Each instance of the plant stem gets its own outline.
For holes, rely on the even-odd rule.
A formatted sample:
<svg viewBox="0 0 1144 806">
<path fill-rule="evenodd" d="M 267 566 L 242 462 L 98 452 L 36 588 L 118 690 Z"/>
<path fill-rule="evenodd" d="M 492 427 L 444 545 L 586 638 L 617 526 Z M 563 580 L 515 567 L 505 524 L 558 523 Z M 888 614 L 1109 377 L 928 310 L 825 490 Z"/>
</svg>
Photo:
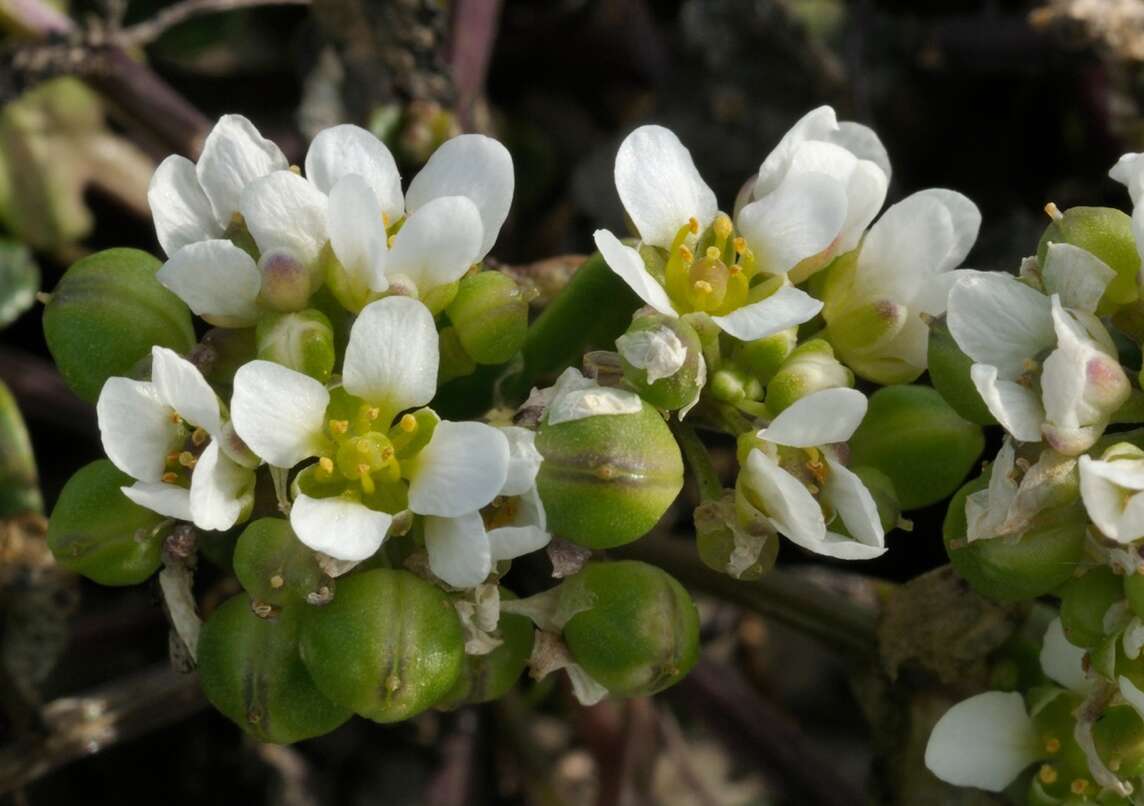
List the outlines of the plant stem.
<svg viewBox="0 0 1144 806">
<path fill-rule="evenodd" d="M 672 424 L 672 428 L 703 501 L 716 501 L 722 496 L 723 485 L 712 464 L 709 452 L 691 425 L 678 421 Z"/>
</svg>

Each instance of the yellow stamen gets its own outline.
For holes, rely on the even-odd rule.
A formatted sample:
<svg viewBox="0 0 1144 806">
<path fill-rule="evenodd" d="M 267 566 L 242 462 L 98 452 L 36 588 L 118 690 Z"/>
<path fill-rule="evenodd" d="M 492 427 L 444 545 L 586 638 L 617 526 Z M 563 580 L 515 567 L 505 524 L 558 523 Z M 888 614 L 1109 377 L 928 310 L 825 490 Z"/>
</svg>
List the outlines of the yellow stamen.
<svg viewBox="0 0 1144 806">
<path fill-rule="evenodd" d="M 173 484 L 177 482 L 179 477 L 177 473 L 171 472 L 166 472 L 161 477 L 161 481 L 166 483 Z"/>
<path fill-rule="evenodd" d="M 332 434 L 344 434 L 348 432 L 349 426 L 349 422 L 346 420 L 335 420 L 331 419 L 329 422 L 329 428 Z"/>
<path fill-rule="evenodd" d="M 680 245 L 677 250 L 680 259 L 685 266 L 690 266 L 694 261 L 694 255 L 691 249 L 685 245 Z"/>
<path fill-rule="evenodd" d="M 188 468 L 193 468 L 197 463 L 197 459 L 193 454 L 188 451 L 184 451 L 178 455 L 178 463 L 182 466 Z"/>
<path fill-rule="evenodd" d="M 390 217 L 388 213 L 382 212 L 381 219 L 382 217 L 383 226 L 388 227 L 390 223 Z"/>
<path fill-rule="evenodd" d="M 360 474 L 360 483 L 364 491 L 368 494 L 372 494 L 376 488 L 374 483 L 369 474 L 370 469 L 368 464 L 358 464 L 358 470 Z"/>
<path fill-rule="evenodd" d="M 1053 221 L 1057 221 L 1063 218 L 1063 215 L 1057 206 L 1054 202 L 1049 202 L 1043 207 L 1044 211 Z"/>
<path fill-rule="evenodd" d="M 1042 783 L 1051 785 L 1058 780 L 1058 772 L 1051 764 L 1043 764 L 1038 771 L 1038 777 Z"/>
<path fill-rule="evenodd" d="M 1045 744 L 1045 748 L 1048 753 L 1054 754 L 1060 751 L 1061 747 L 1061 741 L 1057 738 L 1053 737 L 1048 739 Z"/>
<path fill-rule="evenodd" d="M 332 459 L 328 457 L 321 457 L 318 462 L 320 470 L 328 474 L 332 474 L 334 469 L 334 463 Z"/>
<path fill-rule="evenodd" d="M 206 442 L 210 435 L 202 428 L 196 428 L 192 433 L 191 438 L 192 444 L 197 447 L 202 446 Z"/>
<path fill-rule="evenodd" d="M 690 217 L 688 221 L 688 230 L 693 234 L 698 234 L 700 227 L 698 219 L 695 217 Z"/>
<path fill-rule="evenodd" d="M 724 243 L 731 234 L 733 227 L 730 217 L 723 213 L 719 213 L 715 218 L 713 222 L 713 230 L 715 237 L 720 244 Z"/>
<path fill-rule="evenodd" d="M 370 407 L 366 413 L 367 417 L 370 421 L 374 421 L 379 417 L 380 413 L 380 409 L 376 407 Z"/>
<path fill-rule="evenodd" d="M 176 425 L 180 423 L 181 419 L 180 415 L 176 412 L 172 411 L 169 416 L 169 420 Z"/>
<path fill-rule="evenodd" d="M 359 454 L 366 455 L 370 454 L 371 447 L 368 441 L 363 439 L 356 442 L 356 449 Z"/>
<path fill-rule="evenodd" d="M 166 457 L 166 463 L 177 463 L 181 452 L 175 451 L 176 452 L 169 453 Z"/>
<path fill-rule="evenodd" d="M 285 585 L 285 581 L 282 576 L 276 574 L 269 579 L 270 585 L 273 589 L 280 589 Z"/>
<path fill-rule="evenodd" d="M 714 246 L 710 246 L 705 250 L 705 255 L 708 259 L 712 260 L 716 260 L 720 259 L 721 255 L 721 250 Z"/>
<path fill-rule="evenodd" d="M 381 460 L 387 463 L 392 460 L 394 456 L 394 452 L 393 448 L 387 446 L 381 450 Z"/>
<path fill-rule="evenodd" d="M 292 173 L 296 175 L 301 175 L 301 168 L 295 164 L 291 164 L 288 170 Z"/>
<path fill-rule="evenodd" d="M 400 429 L 406 433 L 413 433 L 417 428 L 417 419 L 411 414 L 404 414 L 399 422 Z"/>
<path fill-rule="evenodd" d="M 1073 780 L 1070 785 L 1070 789 L 1073 794 L 1082 795 L 1087 791 L 1089 784 L 1088 780 L 1079 778 Z"/>
</svg>

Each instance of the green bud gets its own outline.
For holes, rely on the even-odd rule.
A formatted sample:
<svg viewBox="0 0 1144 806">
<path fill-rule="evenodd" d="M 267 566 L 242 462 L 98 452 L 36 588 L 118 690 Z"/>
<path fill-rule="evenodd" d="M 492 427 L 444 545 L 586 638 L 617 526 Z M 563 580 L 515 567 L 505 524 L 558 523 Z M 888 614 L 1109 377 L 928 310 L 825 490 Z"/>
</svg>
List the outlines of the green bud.
<svg viewBox="0 0 1144 806">
<path fill-rule="evenodd" d="M 38 482 L 36 465 L 31 443 L 24 420 L 14 398 L 6 385 L 0 380 L 0 520 L 28 512 L 42 512 L 43 505 Z"/>
<path fill-rule="evenodd" d="M 1106 566 L 1100 566 L 1068 581 L 1060 590 L 1060 616 L 1066 637 L 1073 645 L 1087 649 L 1095 647 L 1104 639 L 1104 617 L 1110 607 L 1124 598 L 1124 588 L 1121 578 L 1117 576 Z"/>
<path fill-rule="evenodd" d="M 132 485 L 133 479 L 120 471 L 108 460 L 98 460 L 82 468 L 71 477 L 61 492 L 50 518 L 47 536 L 48 545 L 59 564 L 102 585 L 121 586 L 138 584 L 150 577 L 160 567 L 162 544 L 173 524 L 162 516 L 134 503 L 122 493 L 121 487 Z"/>
<path fill-rule="evenodd" d="M 518 352 L 523 344 L 528 325 L 528 303 L 523 293 L 512 278 L 498 271 L 483 271 L 466 276 L 461 280 L 455 297 L 446 309 L 446 313 L 455 328 L 461 344 L 469 356 L 479 364 L 500 364 L 508 361 Z"/>
<path fill-rule="evenodd" d="M 550 531 L 589 548 L 610 548 L 628 543 L 648 533 L 679 494 L 684 479 L 680 450 L 661 414 L 645 402 L 638 413 L 593 416 L 554 425 L 542 424 L 535 444 L 544 459 L 537 478 L 537 487 L 546 511 Z"/>
<path fill-rule="evenodd" d="M 699 650 L 699 620 L 695 605 L 686 591 L 673 577 L 656 567 L 636 561 L 591 562 L 563 584 L 569 588 L 562 596 L 574 596 L 576 600 L 592 601 L 591 607 L 574 615 L 564 626 L 562 636 L 574 660 L 594 679 L 616 697 L 644 696 L 662 691 L 682 679 L 697 662 Z"/>
<path fill-rule="evenodd" d="M 765 402 L 770 413 L 776 415 L 796 401 L 814 392 L 837 387 L 852 387 L 854 383 L 854 374 L 835 358 L 834 351 L 829 343 L 821 339 L 814 339 L 797 347 L 790 355 L 767 385 Z"/>
<path fill-rule="evenodd" d="M 682 319 L 656 313 L 636 318 L 623 336 L 616 340 L 625 380 L 643 398 L 659 408 L 671 411 L 690 405 L 696 400 L 702 388 L 706 373 L 699 336 L 691 325 Z"/>
<path fill-rule="evenodd" d="M 335 729 L 350 717 L 350 711 L 331 702 L 317 689 L 299 655 L 298 644 L 303 607 L 285 608 L 273 619 L 263 619 L 253 613 L 247 596 L 240 594 L 229 599 L 213 613 L 203 626 L 198 643 L 198 672 L 206 698 L 222 713 L 259 741 L 286 744 L 325 734 Z"/>
<path fill-rule="evenodd" d="M 315 283 L 311 271 L 292 254 L 282 251 L 274 251 L 262 255 L 259 263 L 262 279 L 259 301 L 271 310 L 281 312 L 300 311 L 307 307 L 310 296 L 315 289 Z"/>
<path fill-rule="evenodd" d="M 735 352 L 732 359 L 734 363 L 764 385 L 770 382 L 782 365 L 795 349 L 797 344 L 797 328 L 791 328 L 768 337 L 745 343 Z"/>
<path fill-rule="evenodd" d="M 282 518 L 266 517 L 253 522 L 244 529 L 235 546 L 233 558 L 234 573 L 245 590 L 255 601 L 280 607 L 293 603 L 305 602 L 309 594 L 320 594 L 323 587 L 332 587 L 332 580 L 327 579 L 319 565 L 315 552 L 301 543 L 293 532 L 288 521 Z"/>
<path fill-rule="evenodd" d="M 340 579 L 334 600 L 326 606 L 307 609 L 301 632 L 301 655 L 318 688 L 334 702 L 376 722 L 393 722 L 406 719 L 435 705 L 455 686 L 463 665 L 464 651 L 461 623 L 449 598 L 436 587 L 405 570 L 375 569 Z"/>
<path fill-rule="evenodd" d="M 485 655 L 465 655 L 462 671 L 455 685 L 437 706 L 442 708 L 451 709 L 464 704 L 478 704 L 499 699 L 513 687 L 528 664 L 534 642 L 534 630 L 532 622 L 523 615 L 501 613 L 496 631 L 503 643 Z M 504 587 L 500 589 L 501 600 L 512 600 L 518 598 Z"/>
<path fill-rule="evenodd" d="M 325 315 L 313 308 L 295 313 L 267 314 L 261 317 L 256 329 L 257 357 L 288 367 L 325 383 L 331 376 L 336 359 L 332 326 Z"/>
<path fill-rule="evenodd" d="M 127 375 L 140 360 L 150 354 L 153 345 L 168 347 L 180 354 L 188 353 L 196 343 L 189 310 L 179 298 L 160 284 L 155 276 L 161 262 L 146 253 L 132 249 L 110 249 L 88 256 L 74 263 L 61 278 L 44 310 L 43 325 L 48 347 L 64 379 L 72 390 L 84 400 L 95 402 L 104 383 L 109 377 Z"/>
<path fill-rule="evenodd" d="M 1083 506 L 1078 503 L 1042 511 L 1019 538 L 986 539 L 967 543 L 965 502 L 970 493 L 987 488 L 990 474 L 986 473 L 964 485 L 950 501 L 943 526 L 943 538 L 950 561 L 956 571 L 982 596 L 999 601 L 1024 601 L 1050 593 L 1070 579 L 1083 557 L 1088 521 Z"/>
<path fill-rule="evenodd" d="M 727 365 L 715 371 L 711 378 L 708 388 L 712 396 L 719 401 L 732 404 L 745 400 L 757 400 L 763 398 L 763 388 L 759 381 L 737 367 Z"/>
<path fill-rule="evenodd" d="M 1044 266 L 1049 243 L 1067 243 L 1086 250 L 1107 264 L 1117 274 L 1106 289 L 1096 312 L 1101 315 L 1111 314 L 1118 308 L 1139 298 L 1138 279 L 1141 263 L 1132 231 L 1132 218 L 1118 209 L 1099 207 L 1074 207 L 1066 211 L 1048 225 L 1039 242 L 1037 253 L 1038 264 Z"/>
<path fill-rule="evenodd" d="M 931 383 L 958 415 L 971 422 L 984 426 L 997 423 L 977 391 L 970 377 L 970 371 L 973 361 L 961 351 L 949 331 L 944 318 L 931 321 L 928 345 L 928 369 Z"/>
<path fill-rule="evenodd" d="M 962 419 L 934 389 L 922 386 L 889 386 L 878 390 L 870 398 L 867 414 L 850 441 L 851 461 L 854 466 L 868 466 L 879 470 L 891 479 L 903 510 L 909 511 L 941 501 L 953 493 L 971 470 L 984 448 L 984 436 L 980 426 Z"/>
</svg>

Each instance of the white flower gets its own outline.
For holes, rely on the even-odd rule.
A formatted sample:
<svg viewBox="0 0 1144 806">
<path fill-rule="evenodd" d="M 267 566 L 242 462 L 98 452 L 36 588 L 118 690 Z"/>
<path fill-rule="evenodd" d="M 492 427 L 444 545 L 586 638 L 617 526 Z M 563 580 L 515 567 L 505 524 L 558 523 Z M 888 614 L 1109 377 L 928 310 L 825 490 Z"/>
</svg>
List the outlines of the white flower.
<svg viewBox="0 0 1144 806">
<path fill-rule="evenodd" d="M 1144 537 L 1144 452 L 1130 444 L 1120 443 L 1109 448 L 1099 460 L 1086 456 L 1080 457 L 1080 491 L 1089 517 L 1105 536 L 1120 543 L 1129 543 Z"/>
<path fill-rule="evenodd" d="M 638 394 L 629 390 L 602 386 L 594 379 L 585 377 L 579 370 L 570 367 L 561 374 L 553 386 L 543 390 L 534 390 L 529 403 L 543 406 L 545 420 L 550 426 L 594 416 L 638 413 L 644 404 Z"/>
<path fill-rule="evenodd" d="M 1076 455 L 1089 448 L 1102 433 L 1112 413 L 1127 400 L 1131 390 L 1107 332 L 1092 312 L 1109 275 L 1099 270 L 1103 264 L 1084 251 L 1062 244 L 1051 244 L 1043 274 L 1051 299 L 1011 276 L 1002 273 L 966 272 L 954 285 L 949 296 L 948 328 L 960 347 L 975 363 L 971 369 L 971 380 L 992 414 L 1013 437 L 1022 442 L 1046 441 L 1061 454 Z M 1088 273 L 1083 281 L 1066 281 L 1069 276 Z"/>
<path fill-rule="evenodd" d="M 233 526 L 252 501 L 253 473 L 235 462 L 220 448 L 223 423 L 219 400 L 196 367 L 167 348 L 155 346 L 152 350 L 152 381 L 139 381 L 121 377 L 109 378 L 102 388 L 96 409 L 104 450 L 114 465 L 137 481 L 122 490 L 132 501 L 167 517 L 193 522 L 199 529 L 224 530 Z"/>
<path fill-rule="evenodd" d="M 1021 534 L 1036 516 L 1045 509 L 1075 500 L 1076 490 L 1076 459 L 1058 453 L 1050 448 L 1043 449 L 1035 464 L 1017 463 L 1016 444 L 1007 437 L 993 463 L 988 488 L 971 493 L 966 499 L 967 537 L 969 541 Z"/>
<path fill-rule="evenodd" d="M 859 478 L 839 460 L 830 446 L 848 441 L 865 415 L 867 402 L 863 394 L 854 389 L 836 388 L 819 391 L 800 399 L 781 412 L 757 437 L 773 446 L 798 449 L 796 463 L 780 450 L 768 451 L 757 447 L 749 453 L 739 481 L 749 496 L 776 529 L 797 544 L 813 552 L 843 559 L 869 559 L 885 553 L 884 533 L 873 497 Z M 833 509 L 852 537 L 829 531 L 819 500 Z M 814 483 L 818 495 L 817 499 L 804 481 L 792 473 L 792 468 Z"/>
<path fill-rule="evenodd" d="M 319 455 L 323 484 L 339 474 L 358 485 L 327 496 L 299 491 L 290 513 L 291 524 L 302 543 L 337 560 L 362 560 L 374 554 L 383 542 L 394 516 L 373 500 L 374 475 L 396 467 L 407 488 L 408 509 L 426 517 L 427 543 L 440 545 L 441 553 L 430 548 L 431 563 L 443 568 L 448 553 L 468 548 L 460 543 L 482 522 L 479 511 L 501 492 L 509 473 L 509 441 L 498 429 L 476 422 L 436 422 L 431 438 L 413 455 L 398 459 L 384 436 L 399 413 L 425 406 L 435 394 L 438 363 L 438 338 L 432 316 L 422 303 L 406 297 L 390 297 L 368 304 L 354 322 L 344 360 L 342 389 L 360 403 L 364 426 L 350 434 L 348 421 L 333 421 L 326 432 L 330 394 L 317 380 L 271 362 L 253 361 L 240 368 L 235 377 L 232 413 L 235 430 L 254 453 L 272 465 L 286 468 Z M 347 459 L 344 451 L 351 440 L 355 449 L 364 449 L 361 466 Z M 415 416 L 406 415 L 397 426 L 413 433 L 418 427 Z M 346 438 L 335 448 L 335 434 Z"/>
<path fill-rule="evenodd" d="M 688 151 L 671 131 L 660 126 L 642 126 L 630 134 L 620 146 L 615 163 L 615 181 L 622 203 L 645 244 L 668 250 L 667 276 L 663 284 L 651 274 L 639 252 L 605 230 L 597 230 L 594 242 L 611 269 L 623 279 L 643 301 L 664 315 L 677 316 L 692 311 L 707 311 L 722 330 L 741 340 L 759 339 L 808 321 L 819 312 L 822 304 L 787 283 L 763 299 L 749 299 L 747 274 L 759 271 L 782 275 L 804 259 L 823 252 L 837 237 L 846 219 L 846 189 L 843 183 L 824 173 L 808 170 L 797 173 L 770 194 L 746 206 L 739 216 L 739 228 L 751 257 L 749 263 L 724 264 L 732 228 L 725 215 L 716 256 L 692 256 L 683 242 L 717 220 L 718 210 L 714 194 L 699 175 Z M 692 266 L 700 273 L 692 277 Z M 746 253 L 736 250 L 742 260 Z"/>
<path fill-rule="evenodd" d="M 1037 733 L 1020 694 L 1012 692 L 989 691 L 969 698 L 953 706 L 938 720 L 931 733 L 925 752 L 925 765 L 941 780 L 959 786 L 974 787 L 999 793 L 1011 784 L 1021 772 L 1041 756 Z"/>
</svg>

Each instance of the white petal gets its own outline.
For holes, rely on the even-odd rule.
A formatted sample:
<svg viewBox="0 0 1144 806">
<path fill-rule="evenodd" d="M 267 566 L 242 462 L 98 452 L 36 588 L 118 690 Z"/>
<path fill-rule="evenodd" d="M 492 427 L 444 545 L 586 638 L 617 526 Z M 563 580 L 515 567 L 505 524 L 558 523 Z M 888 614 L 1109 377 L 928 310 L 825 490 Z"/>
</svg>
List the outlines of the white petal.
<svg viewBox="0 0 1144 806">
<path fill-rule="evenodd" d="M 737 224 L 762 269 L 777 273 L 787 272 L 804 259 L 818 254 L 829 247 L 841 233 L 847 214 L 846 186 L 836 179 L 823 173 L 810 172 L 788 176 L 779 187 L 761 199 L 750 203 L 740 211 Z"/>
<path fill-rule="evenodd" d="M 710 317 L 724 333 L 744 341 L 752 341 L 766 337 L 811 320 L 820 312 L 823 306 L 821 302 L 800 289 L 790 286 L 784 286 L 770 296 L 737 309 L 727 315 Z"/>
<path fill-rule="evenodd" d="M 494 139 L 478 134 L 466 134 L 450 139 L 439 147 L 411 183 L 405 200 L 410 213 L 417 211 L 435 199 L 450 196 L 463 196 L 471 200 L 478 210 L 482 226 L 482 240 L 474 260 L 482 260 L 491 249 L 509 212 L 514 189 L 514 173 L 511 155 L 503 145 Z"/>
<path fill-rule="evenodd" d="M 214 126 L 204 142 L 203 150 L 196 167 L 199 183 L 210 201 L 217 223 L 224 228 L 229 225 L 234 214 L 239 211 L 241 193 L 247 185 L 258 178 L 288 167 L 286 158 L 274 143 L 262 137 L 250 121 L 239 115 L 224 115 Z"/>
<path fill-rule="evenodd" d="M 158 241 L 166 254 L 171 255 L 180 248 L 191 243 L 221 237 L 224 231 L 216 220 L 210 202 L 199 184 L 194 163 L 180 155 L 171 155 L 160 164 L 151 178 L 148 190 L 148 203 L 154 220 Z"/>
<path fill-rule="evenodd" d="M 454 588 L 471 588 L 483 582 L 490 572 L 492 563 L 489 540 L 479 513 L 473 512 L 457 517 L 426 517 L 425 522 L 425 543 L 429 558 L 429 564 L 433 574 Z"/>
<path fill-rule="evenodd" d="M 437 426 L 430 441 L 410 463 L 407 470 L 409 481 L 409 507 L 415 513 L 450 518 L 476 511 L 488 504 L 500 492 L 507 478 L 509 461 L 508 439 L 497 429 L 482 423 L 441 421 Z"/>
<path fill-rule="evenodd" d="M 1090 313 L 1095 311 L 1098 303 L 1108 285 L 1117 275 L 1105 262 L 1086 250 L 1067 243 L 1049 243 L 1042 272 L 1046 293 L 1059 295 L 1062 303 L 1066 307 Z"/>
<path fill-rule="evenodd" d="M 805 486 L 770 457 L 756 449 L 748 455 L 745 482 L 764 504 L 764 513 L 781 533 L 797 544 L 816 553 L 827 536 L 821 507 Z"/>
<path fill-rule="evenodd" d="M 165 469 L 166 456 L 179 440 L 180 428 L 172 419 L 172 410 L 164 403 L 151 383 L 113 376 L 107 380 L 101 390 L 96 408 L 102 443 L 105 453 L 115 466 L 135 479 L 146 482 L 158 482 Z"/>
<path fill-rule="evenodd" d="M 661 126 L 646 125 L 638 128 L 625 138 L 617 152 L 614 174 L 617 191 L 625 210 L 645 243 L 669 249 L 679 230 L 692 218 L 698 219 L 701 230 L 710 224 L 718 211 L 715 194 L 703 180 L 695 166 L 690 153 L 673 132 Z"/>
<path fill-rule="evenodd" d="M 315 455 L 321 443 L 329 394 L 323 385 L 311 377 L 269 361 L 255 360 L 244 365 L 235 373 L 231 412 L 232 420 L 236 433 L 257 456 L 275 467 L 289 468 L 306 458 Z"/>
<path fill-rule="evenodd" d="M 997 368 L 983 364 L 974 364 L 971 368 L 971 379 L 990 412 L 1013 437 L 1022 442 L 1041 442 L 1041 426 L 1045 418 L 1044 410 L 1036 393 L 1024 386 L 1013 382 L 999 380 Z"/>
<path fill-rule="evenodd" d="M 813 447 L 848 441 L 866 414 L 868 403 L 865 395 L 858 390 L 847 388 L 832 388 L 818 391 L 796 401 L 777 415 L 768 427 L 758 432 L 758 437 L 773 443 L 793 447 Z"/>
<path fill-rule="evenodd" d="M 596 416 L 605 416 L 633 414 L 642 410 L 642 400 L 635 392 L 617 388 L 594 385 L 587 388 L 578 388 L 556 392 L 546 411 L 546 421 L 550 426 Z"/>
<path fill-rule="evenodd" d="M 674 376 L 687 360 L 687 350 L 675 332 L 665 325 L 654 328 L 625 333 L 616 340 L 616 348 L 625 361 L 637 368 L 645 370 L 648 383 L 654 383 L 658 380 Z"/>
<path fill-rule="evenodd" d="M 1144 194 L 1144 153 L 1126 153 L 1120 157 L 1118 161 L 1109 171 L 1109 176 L 1127 187 L 1131 199 L 1135 205 Z"/>
<path fill-rule="evenodd" d="M 338 560 L 349 561 L 362 561 L 374 555 L 384 541 L 393 518 L 391 514 L 370 509 L 359 501 L 344 497 L 314 498 L 301 494 L 294 500 L 290 513 L 290 524 L 300 541 L 308 547 Z"/>
<path fill-rule="evenodd" d="M 252 471 L 237 464 L 221 453 L 217 441 L 211 441 L 199 457 L 192 474 L 190 493 L 190 508 L 195 526 L 201 529 L 224 531 L 234 526 L 246 506 L 252 502 L 254 478 Z"/>
<path fill-rule="evenodd" d="M 535 445 L 536 431 L 516 426 L 506 426 L 500 428 L 501 433 L 506 437 L 509 449 L 509 460 L 506 481 L 498 494 L 508 496 L 518 496 L 523 495 L 534 487 L 536 477 L 543 459 Z"/>
<path fill-rule="evenodd" d="M 378 406 L 385 406 L 390 417 L 403 410 L 427 404 L 435 394 L 439 361 L 437 332 L 431 313 L 421 302 L 407 297 L 393 296 L 376 301 L 364 307 L 352 327 L 344 361 L 343 384 L 350 393 Z"/>
<path fill-rule="evenodd" d="M 488 532 L 488 537 L 493 561 L 511 560 L 544 548 L 551 541 L 551 534 L 539 526 L 508 526 L 493 529 Z"/>
<path fill-rule="evenodd" d="M 823 488 L 823 494 L 836 511 L 849 532 L 857 542 L 884 552 L 884 533 L 876 505 L 871 494 L 859 477 L 849 469 L 829 456 L 825 455 L 826 462 L 830 472 Z"/>
<path fill-rule="evenodd" d="M 156 273 L 160 283 L 180 297 L 194 313 L 203 317 L 225 319 L 230 326 L 252 325 L 258 317 L 259 311 L 256 301 L 261 288 L 261 275 L 253 259 L 248 253 L 226 240 L 208 240 L 186 246 L 176 252 Z"/>
<path fill-rule="evenodd" d="M 930 188 L 916 193 L 907 199 L 916 197 L 936 200 L 945 206 L 950 216 L 953 228 L 953 241 L 949 250 L 939 257 L 935 271 L 944 272 L 959 266 L 970 252 L 978 236 L 982 219 L 981 213 L 975 203 L 964 195 L 956 191 L 940 188 Z"/>
<path fill-rule="evenodd" d="M 608 266 L 646 303 L 661 313 L 670 316 L 678 316 L 665 290 L 648 271 L 642 257 L 636 249 L 625 245 L 610 232 L 606 230 L 597 230 L 594 234 L 594 242 Z"/>
<path fill-rule="evenodd" d="M 192 521 L 189 491 L 185 488 L 161 482 L 136 482 L 133 486 L 121 488 L 122 492 L 136 504 L 166 517 L 184 521 Z"/>
<path fill-rule="evenodd" d="M 189 361 L 179 356 L 168 348 L 153 346 L 152 351 L 152 382 L 162 401 L 191 424 L 203 429 L 212 436 L 217 436 L 221 430 L 220 409 L 218 397 L 197 368 Z"/>
<path fill-rule="evenodd" d="M 385 264 L 387 249 L 387 236 L 382 217 L 382 210 L 374 192 L 363 178 L 351 173 L 338 181 L 329 194 L 328 209 L 328 229 L 332 250 L 346 271 L 360 283 L 375 291 L 385 291 L 388 285 L 385 275 Z"/>
<path fill-rule="evenodd" d="M 1020 486 L 1011 478 L 1016 459 L 1015 444 L 1012 439 L 1006 438 L 993 462 L 987 489 L 977 491 L 969 495 L 966 500 L 967 538 L 970 542 L 981 539 L 988 539 L 998 536 L 998 528 L 1007 520 L 1010 507 L 1016 498 Z"/>
<path fill-rule="evenodd" d="M 1039 656 L 1040 663 L 1043 673 L 1057 683 L 1073 691 L 1082 692 L 1091 686 L 1085 674 L 1083 663 L 1086 651 L 1074 645 L 1067 640 L 1060 617 L 1053 619 L 1046 630 Z"/>
<path fill-rule="evenodd" d="M 1144 719 L 1144 691 L 1142 691 L 1127 677 L 1121 675 L 1118 679 L 1119 692 L 1121 696 L 1136 712 L 1141 719 Z"/>
<path fill-rule="evenodd" d="M 1061 305 L 1059 296 L 1053 295 L 1051 313 L 1057 338 L 1057 346 L 1045 360 L 1041 376 L 1042 396 L 1047 420 L 1057 428 L 1072 429 L 1091 424 L 1100 417 L 1100 413 L 1084 400 L 1088 379 L 1088 364 L 1090 359 L 1099 356 L 1100 352 L 1084 330 Z"/>
<path fill-rule="evenodd" d="M 794 154 L 801 144 L 809 140 L 833 140 L 840 128 L 833 107 L 823 105 L 809 112 L 796 122 L 764 160 L 758 173 L 753 194 L 755 198 L 762 198 L 778 187 L 785 177 Z"/>
<path fill-rule="evenodd" d="M 376 206 L 394 222 L 404 214 L 404 203 L 401 190 L 401 178 L 393 156 L 383 142 L 363 128 L 348 123 L 325 129 L 318 133 L 310 144 L 305 161 L 305 175 L 322 193 L 331 194 L 336 185 L 346 176 L 356 175 L 372 189 Z"/>
<path fill-rule="evenodd" d="M 891 167 L 887 150 L 874 130 L 866 125 L 849 121 L 838 122 L 838 129 L 825 136 L 831 142 L 842 146 L 862 160 L 871 162 L 879 169 L 888 182 L 892 175 Z"/>
<path fill-rule="evenodd" d="M 885 201 L 889 183 L 888 175 L 872 162 L 865 160 L 859 160 L 847 184 L 848 205 L 846 218 L 837 247 L 837 254 L 843 254 L 857 247 L 870 224 L 877 215 Z"/>
<path fill-rule="evenodd" d="M 405 275 L 413 282 L 421 294 L 459 279 L 481 256 L 482 225 L 478 209 L 473 202 L 463 196 L 447 196 L 432 199 L 411 213 L 395 237 L 387 259 L 386 272 L 389 276 Z"/>
<path fill-rule="evenodd" d="M 1128 543 L 1144 537 L 1144 463 L 1105 462 L 1081 455 L 1079 462 L 1081 495 L 1088 515 L 1104 535 L 1121 543 Z M 1120 466 L 1130 464 L 1132 468 Z"/>
<path fill-rule="evenodd" d="M 939 779 L 958 786 L 971 786 L 994 792 L 1001 792 L 1028 766 L 1038 758 L 1036 731 L 1019 693 L 991 691 L 974 696 L 955 705 L 937 722 L 930 736 L 925 755 L 925 764 Z"/>
<path fill-rule="evenodd" d="M 284 251 L 294 256 L 305 265 L 310 266 L 315 263 L 327 238 L 326 226 L 327 198 L 307 180 L 290 171 L 275 172 L 251 182 L 241 194 L 240 207 L 247 227 L 263 255 L 276 251 Z"/>
<path fill-rule="evenodd" d="M 996 366 L 1001 377 L 1013 379 L 1025 371 L 1025 362 L 1056 343 L 1048 298 L 1009 275 L 995 272 L 974 272 L 964 275 L 950 290 L 948 302 L 948 327 L 960 349 L 976 362 Z"/>
</svg>

